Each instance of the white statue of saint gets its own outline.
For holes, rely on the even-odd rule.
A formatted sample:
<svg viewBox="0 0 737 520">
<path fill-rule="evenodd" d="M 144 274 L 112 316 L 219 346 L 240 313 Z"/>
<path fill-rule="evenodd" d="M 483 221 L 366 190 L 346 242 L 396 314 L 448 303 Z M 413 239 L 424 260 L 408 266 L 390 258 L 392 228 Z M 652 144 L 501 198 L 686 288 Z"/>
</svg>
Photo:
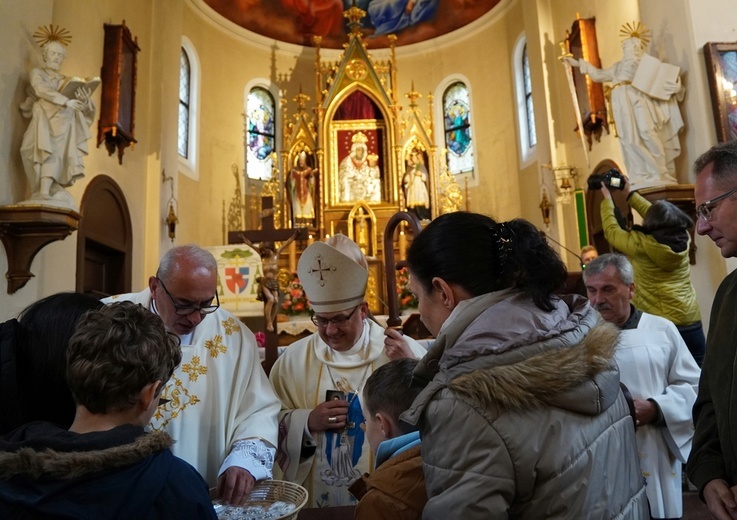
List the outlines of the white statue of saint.
<svg viewBox="0 0 737 520">
<path fill-rule="evenodd" d="M 27 90 L 28 97 L 21 106 L 23 116 L 32 119 L 22 141 L 20 151 L 25 172 L 31 187 L 31 197 L 20 204 L 30 203 L 51 205 L 76 209 L 75 201 L 65 188 L 84 176 L 83 156 L 88 154 L 87 142 L 90 137 L 89 128 L 95 116 L 95 107 L 90 97 L 91 88 L 77 87 L 72 97 L 68 97 L 60 91 L 65 87 L 67 77 L 58 72 L 66 55 L 66 46 L 70 39 L 67 32 L 50 26 L 41 28 L 34 36 L 39 40 L 44 64 L 41 68 L 33 68 L 30 73 L 30 85 Z M 100 78 L 94 78 L 96 85 Z"/>
<path fill-rule="evenodd" d="M 339 188 L 340 202 L 353 202 L 360 201 L 381 202 L 381 192 L 380 171 L 378 165 L 378 156 L 374 154 L 369 154 L 367 144 L 368 137 L 360 131 L 352 136 L 352 145 L 349 155 L 342 159 L 339 166 Z"/>
<path fill-rule="evenodd" d="M 402 185 L 405 193 L 406 206 L 409 211 L 413 213 L 421 220 L 425 220 L 430 219 L 430 198 L 427 185 L 428 179 L 428 172 L 421 151 L 417 148 L 413 148 L 410 152 L 407 159 L 407 169 L 402 181 Z"/>
<path fill-rule="evenodd" d="M 612 82 L 611 107 L 622 150 L 626 171 L 633 186 L 641 187 L 676 183 L 674 159 L 680 155 L 681 149 L 678 133 L 683 126 L 683 121 L 677 102 L 683 99 L 685 91 L 677 72 L 673 79 L 662 80 L 657 86 L 661 94 L 657 96 L 636 87 L 633 81 L 644 60 L 647 64 L 642 67 L 651 67 L 652 63 L 668 66 L 651 56 L 644 54 L 643 49 L 648 41 L 648 31 L 641 23 L 625 25 L 619 33 L 624 36 L 622 43 L 623 58 L 607 69 L 600 69 L 583 60 L 566 57 L 566 61 L 596 82 Z"/>
</svg>

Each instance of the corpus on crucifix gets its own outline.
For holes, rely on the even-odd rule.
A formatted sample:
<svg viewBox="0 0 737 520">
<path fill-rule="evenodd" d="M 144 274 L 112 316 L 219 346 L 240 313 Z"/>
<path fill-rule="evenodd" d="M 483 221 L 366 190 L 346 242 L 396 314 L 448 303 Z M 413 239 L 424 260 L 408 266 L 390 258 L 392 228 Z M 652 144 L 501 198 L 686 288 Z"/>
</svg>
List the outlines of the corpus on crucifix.
<svg viewBox="0 0 737 520">
<path fill-rule="evenodd" d="M 273 197 L 269 196 L 262 197 L 261 230 L 230 231 L 228 235 L 228 240 L 230 244 L 243 242 L 257 249 L 262 259 L 263 275 L 256 280 L 259 284 L 259 297 L 264 303 L 264 314 L 266 322 L 266 362 L 269 367 L 276 360 L 278 341 L 276 333 L 276 317 L 278 312 L 279 292 L 279 284 L 277 279 L 278 267 L 278 258 L 283 249 L 297 238 L 303 238 L 306 233 L 306 228 L 296 229 L 276 229 L 274 225 L 274 216 Z M 275 248 L 275 242 L 284 241 L 279 248 Z"/>
</svg>

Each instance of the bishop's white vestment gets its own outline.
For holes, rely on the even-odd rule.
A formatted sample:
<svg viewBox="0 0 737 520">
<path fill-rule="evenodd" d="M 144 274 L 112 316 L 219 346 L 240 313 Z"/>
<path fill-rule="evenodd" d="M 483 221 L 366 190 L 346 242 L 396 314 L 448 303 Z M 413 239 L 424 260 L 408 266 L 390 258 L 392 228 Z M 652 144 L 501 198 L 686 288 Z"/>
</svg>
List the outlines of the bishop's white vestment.
<svg viewBox="0 0 737 520">
<path fill-rule="evenodd" d="M 277 417 L 280 405 L 262 368 L 254 335 L 239 319 L 229 312 L 221 308 L 212 313 L 204 316 L 191 335 L 183 337 L 189 344 L 182 343 L 182 360 L 160 396 L 172 401 L 158 407 L 150 425 L 153 429 L 166 431 L 174 440 L 173 453 L 195 467 L 211 487 L 216 486 L 219 473 L 231 466 L 243 467 L 251 473 L 256 480 L 271 478 L 277 435 Z M 105 304 L 128 299 L 151 309 L 151 292 L 147 289 L 139 293 L 130 293 L 105 299 Z"/>
<path fill-rule="evenodd" d="M 361 408 L 361 393 L 366 380 L 375 369 L 390 361 L 384 352 L 384 329 L 371 320 L 364 320 L 364 328 L 360 340 L 347 352 L 338 352 L 333 350 L 315 333 L 288 346 L 273 366 L 269 377 L 276 393 L 283 403 L 279 418 L 279 442 L 276 472 L 283 470 L 283 478 L 304 486 L 309 492 L 308 507 L 323 507 L 355 504 L 355 499 L 348 491 L 348 487 L 363 474 L 373 470 L 373 459 L 365 435 L 365 421 Z M 349 403 L 348 426 L 343 436 L 333 431 L 319 432 L 311 436 L 307 429 L 308 415 L 319 404 L 326 400 L 326 390 L 343 390 Z M 416 357 L 423 357 L 427 350 L 410 338 L 405 338 Z"/>
<path fill-rule="evenodd" d="M 636 433 L 641 469 L 647 483 L 646 490 L 652 518 L 679 518 L 683 515 L 681 470 L 690 453 L 694 429 L 692 419 L 692 409 L 696 398 L 700 373 L 699 368 L 673 323 L 666 319 L 643 312 L 636 328 L 622 330 L 615 358 L 619 366 L 621 382 L 625 384 L 634 398 L 655 401 L 661 410 L 665 425 L 650 424 L 638 427 Z"/>
</svg>

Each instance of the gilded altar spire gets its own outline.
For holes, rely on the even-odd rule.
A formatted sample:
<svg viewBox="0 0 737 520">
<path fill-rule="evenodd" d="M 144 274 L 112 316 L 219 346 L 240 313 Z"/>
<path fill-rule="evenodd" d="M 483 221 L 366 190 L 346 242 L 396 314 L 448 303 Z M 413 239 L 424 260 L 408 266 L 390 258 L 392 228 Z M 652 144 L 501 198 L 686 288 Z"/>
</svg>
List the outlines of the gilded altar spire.
<svg viewBox="0 0 737 520">
<path fill-rule="evenodd" d="M 361 35 L 360 29 L 362 28 L 362 24 L 361 20 L 365 17 L 367 13 L 363 10 L 357 7 L 356 0 L 353 0 L 352 7 L 344 11 L 344 18 L 348 19 L 348 24 L 350 31 L 351 36 L 356 36 L 360 37 Z"/>
</svg>

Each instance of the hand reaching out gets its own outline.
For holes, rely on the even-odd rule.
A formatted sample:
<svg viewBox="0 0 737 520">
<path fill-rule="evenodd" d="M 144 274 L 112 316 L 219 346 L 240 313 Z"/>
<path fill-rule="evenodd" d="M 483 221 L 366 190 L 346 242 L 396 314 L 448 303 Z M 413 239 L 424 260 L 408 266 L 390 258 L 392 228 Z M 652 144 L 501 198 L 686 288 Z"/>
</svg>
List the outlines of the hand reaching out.
<svg viewBox="0 0 737 520">
<path fill-rule="evenodd" d="M 255 484 L 255 480 L 251 473 L 245 469 L 237 466 L 231 466 L 218 477 L 217 496 L 222 502 L 233 505 L 240 505 L 243 501 L 249 495 Z"/>
<path fill-rule="evenodd" d="M 388 358 L 392 360 L 407 358 L 415 359 L 416 357 L 410 348 L 403 334 L 398 330 L 390 328 L 386 328 L 384 332 L 385 336 L 384 345 L 385 343 L 385 352 Z"/>
</svg>

